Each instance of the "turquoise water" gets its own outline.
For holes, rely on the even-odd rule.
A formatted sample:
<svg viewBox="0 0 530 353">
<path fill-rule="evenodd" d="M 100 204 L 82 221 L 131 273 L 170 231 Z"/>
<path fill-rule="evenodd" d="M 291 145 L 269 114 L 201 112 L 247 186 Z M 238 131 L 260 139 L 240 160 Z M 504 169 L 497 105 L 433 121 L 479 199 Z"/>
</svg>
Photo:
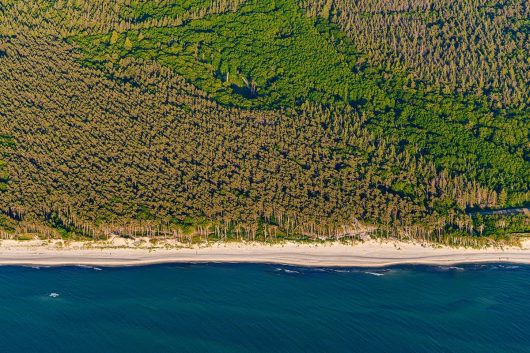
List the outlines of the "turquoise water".
<svg viewBox="0 0 530 353">
<path fill-rule="evenodd" d="M 92 268 L 70 267 L 54 268 L 0 267 L 0 352 L 268 352 L 525 352 L 530 352 L 530 266 L 473 265 L 456 268 L 444 267 L 403 267 L 375 270 L 353 269 L 316 269 L 269 265 L 173 264 L 156 266 L 128 268 Z"/>
</svg>

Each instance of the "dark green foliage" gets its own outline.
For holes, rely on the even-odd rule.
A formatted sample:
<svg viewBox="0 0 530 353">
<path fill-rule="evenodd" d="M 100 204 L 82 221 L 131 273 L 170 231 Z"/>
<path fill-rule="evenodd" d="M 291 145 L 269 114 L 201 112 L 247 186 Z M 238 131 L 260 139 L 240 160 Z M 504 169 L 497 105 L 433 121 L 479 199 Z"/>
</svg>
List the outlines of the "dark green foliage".
<svg viewBox="0 0 530 353">
<path fill-rule="evenodd" d="M 271 108 L 298 105 L 307 100 L 329 105 L 363 98 L 369 100 L 380 91 L 369 79 L 361 83 L 362 76 L 355 74 L 359 69 L 356 64 L 357 57 L 345 36 L 325 23 L 308 19 L 304 12 L 291 0 L 267 1 L 251 0 L 241 6 L 237 12 L 209 16 L 203 19 L 192 20 L 183 25 L 175 27 L 155 27 L 128 31 L 120 34 L 112 33 L 87 37 L 77 36 L 71 40 L 82 45 L 86 52 L 86 64 L 103 66 L 112 58 L 133 57 L 156 61 L 171 68 L 211 95 L 222 104 L 243 107 Z M 166 11 L 160 7 L 158 17 Z"/>
<path fill-rule="evenodd" d="M 0 231 L 6 233 L 11 234 L 15 233 L 16 229 L 16 222 L 11 218 L 4 214 L 0 213 Z"/>
<path fill-rule="evenodd" d="M 9 174 L 7 168 L 6 163 L 2 160 L 6 153 L 6 151 L 13 148 L 14 144 L 11 138 L 7 136 L 0 135 L 0 193 L 6 191 L 8 186 Z"/>
<path fill-rule="evenodd" d="M 515 218 L 506 226 L 497 221 L 471 219 L 466 213 L 469 208 L 500 207 L 528 203 L 530 178 L 529 112 L 519 88 L 520 71 L 514 72 L 514 82 L 503 84 L 510 74 L 502 60 L 497 77 L 478 91 L 468 87 L 469 67 L 458 61 L 451 47 L 440 72 L 435 69 L 417 72 L 405 61 L 418 55 L 401 46 L 421 34 L 421 26 L 408 29 L 399 24 L 422 21 L 430 31 L 445 39 L 447 23 L 457 29 L 459 25 L 438 11 L 439 0 L 429 10 L 422 5 L 379 2 L 379 12 L 366 2 L 311 1 L 302 5 L 296 0 L 195 0 L 117 1 L 79 0 L 75 3 L 37 0 L 30 6 L 14 0 L 0 10 L 0 134 L 0 147 L 6 147 L 0 167 L 10 172 L 9 189 L 5 172 L 0 174 L 1 210 L 24 222 L 44 222 L 65 236 L 78 235 L 189 235 L 191 241 L 211 235 L 217 239 L 326 238 L 350 234 L 403 234 L 425 240 L 445 239 L 443 234 L 494 235 L 520 231 L 525 219 Z M 399 43 L 393 48 L 389 28 L 365 33 L 380 21 L 398 27 Z M 427 63 L 440 62 L 439 53 L 425 53 Z M 514 33 L 518 44 L 525 31 L 523 22 Z M 458 68 L 463 77 L 446 75 L 447 68 Z M 364 39 L 354 32 L 351 19 L 358 22 Z M 497 96 L 501 87 L 511 87 L 501 99 Z M 380 34 L 383 47 L 371 40 Z M 518 71 L 527 65 L 517 59 Z M 414 41 L 408 48 L 422 48 Z M 485 75 L 493 75 L 488 65 Z"/>
<path fill-rule="evenodd" d="M 463 174 L 497 190 L 503 188 L 515 193 L 528 191 L 530 176 L 530 164 L 525 156 L 529 154 L 528 140 L 530 121 L 530 111 L 491 111 L 484 100 L 478 97 L 428 92 L 419 87 L 411 88 L 402 72 L 368 68 L 361 53 L 357 53 L 351 42 L 344 34 L 320 19 L 311 19 L 291 0 L 263 1 L 251 0 L 242 5 L 237 11 L 190 21 L 178 27 L 157 27 L 88 37 L 82 36 L 73 37 L 73 41 L 83 46 L 86 64 L 104 67 L 112 57 L 119 66 L 118 59 L 131 56 L 156 61 L 171 68 L 211 95 L 221 104 L 266 109 L 298 106 L 307 101 L 328 106 L 350 105 L 367 117 L 366 127 L 403 148 L 411 145 L 419 149 L 440 167 L 450 171 L 454 176 Z M 165 14 L 165 8 L 157 8 L 159 18 Z M 130 40 L 131 48 L 126 48 L 125 40 Z"/>
<path fill-rule="evenodd" d="M 47 215 L 47 220 L 49 225 L 53 228 L 57 230 L 62 238 L 68 238 L 75 235 L 75 229 L 65 222 L 58 212 L 51 212 L 51 213 Z"/>
<path fill-rule="evenodd" d="M 499 236 L 516 233 L 530 233 L 530 220 L 528 215 L 522 214 L 508 216 L 498 215 L 480 215 L 478 214 L 473 216 L 473 221 L 474 231 L 476 235 L 485 236 Z"/>
<path fill-rule="evenodd" d="M 426 84 L 424 89 L 430 92 L 454 92 L 481 96 L 492 109 L 508 108 L 528 109 L 530 105 L 530 93 L 527 73 L 530 69 L 530 63 L 527 59 L 530 51 L 530 34 L 527 28 L 530 11 L 526 1 L 482 0 L 465 1 L 437 0 L 401 0 L 383 1 L 361 0 L 299 0 L 310 16 L 322 16 L 341 26 L 359 49 L 365 52 L 371 64 L 387 69 L 396 67 L 405 70 L 409 79 L 415 84 Z"/>
<path fill-rule="evenodd" d="M 138 23 L 154 19 L 162 19 L 165 17 L 176 17 L 181 16 L 187 12 L 207 7 L 211 2 L 211 0 L 197 0 L 161 1 L 151 1 L 133 0 L 121 7 L 119 12 L 120 18 L 130 20 L 135 23 Z"/>
</svg>

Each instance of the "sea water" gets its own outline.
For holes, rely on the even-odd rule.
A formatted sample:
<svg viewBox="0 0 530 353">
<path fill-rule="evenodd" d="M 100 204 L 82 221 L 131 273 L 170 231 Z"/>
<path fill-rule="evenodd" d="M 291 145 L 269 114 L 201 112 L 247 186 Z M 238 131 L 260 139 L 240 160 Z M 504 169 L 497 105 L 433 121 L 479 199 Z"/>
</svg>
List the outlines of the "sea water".
<svg viewBox="0 0 530 353">
<path fill-rule="evenodd" d="M 492 264 L 449 267 L 440 266 L 397 267 L 382 269 L 358 269 L 307 268 L 272 265 L 214 264 L 169 264 L 165 265 L 126 268 L 84 267 L 0 267 L 0 352 L 99 352 L 290 352 L 530 352 L 530 266 Z"/>
</svg>

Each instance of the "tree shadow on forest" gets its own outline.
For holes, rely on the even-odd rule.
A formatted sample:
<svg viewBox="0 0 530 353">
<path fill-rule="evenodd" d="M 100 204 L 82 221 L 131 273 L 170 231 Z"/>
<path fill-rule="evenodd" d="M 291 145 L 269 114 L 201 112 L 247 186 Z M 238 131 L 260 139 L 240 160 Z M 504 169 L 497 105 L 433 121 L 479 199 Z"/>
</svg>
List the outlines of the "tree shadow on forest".
<svg viewBox="0 0 530 353">
<path fill-rule="evenodd" d="M 253 99 L 257 98 L 257 93 L 256 93 L 253 95 L 251 91 L 248 87 L 244 86 L 242 87 L 235 84 L 231 84 L 230 86 L 232 90 L 233 93 L 241 96 L 247 99 Z"/>
</svg>

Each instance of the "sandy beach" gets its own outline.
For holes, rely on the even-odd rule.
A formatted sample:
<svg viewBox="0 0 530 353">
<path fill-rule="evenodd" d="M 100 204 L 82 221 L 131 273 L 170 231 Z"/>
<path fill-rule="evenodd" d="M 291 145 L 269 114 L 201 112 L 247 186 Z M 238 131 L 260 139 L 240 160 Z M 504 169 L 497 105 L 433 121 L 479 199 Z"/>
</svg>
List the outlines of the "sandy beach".
<svg viewBox="0 0 530 353">
<path fill-rule="evenodd" d="M 530 264 L 530 241 L 523 242 L 521 247 L 477 249 L 438 247 L 424 244 L 389 241 L 382 242 L 372 240 L 351 245 L 337 243 L 311 244 L 287 243 L 272 245 L 257 243 L 213 243 L 205 245 L 181 248 L 169 241 L 154 244 L 144 240 L 127 240 L 117 238 L 107 242 L 79 242 L 65 243 L 61 241 L 42 241 L 38 240 L 26 241 L 4 240 L 0 243 L 0 265 L 24 265 L 47 266 L 76 265 L 111 266 L 133 266 L 166 263 L 205 262 L 244 263 L 269 263 L 308 266 L 378 267 L 402 264 L 425 264 L 448 265 L 467 263 L 504 262 Z"/>
</svg>

